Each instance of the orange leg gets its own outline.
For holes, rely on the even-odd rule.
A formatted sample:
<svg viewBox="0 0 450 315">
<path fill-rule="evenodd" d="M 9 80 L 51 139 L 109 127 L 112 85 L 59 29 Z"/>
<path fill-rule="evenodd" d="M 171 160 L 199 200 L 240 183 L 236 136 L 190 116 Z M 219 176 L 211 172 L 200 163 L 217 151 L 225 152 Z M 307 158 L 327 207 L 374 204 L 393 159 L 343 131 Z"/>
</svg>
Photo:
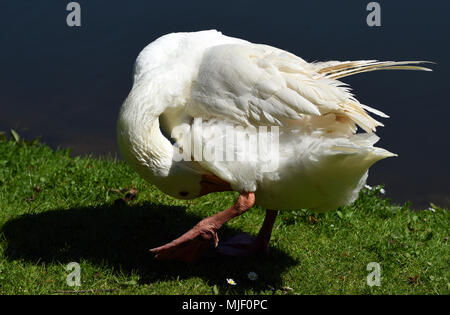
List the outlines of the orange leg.
<svg viewBox="0 0 450 315">
<path fill-rule="evenodd" d="M 235 256 L 243 256 L 250 255 L 262 252 L 262 253 L 266 254 L 268 253 L 269 243 L 271 236 L 272 229 L 278 213 L 278 211 L 274 210 L 266 210 L 266 215 L 262 226 L 256 238 L 248 234 L 244 233 L 237 235 L 230 239 L 225 242 L 221 243 L 217 251 L 219 254 Z"/>
<path fill-rule="evenodd" d="M 268 251 L 269 243 L 274 223 L 278 214 L 278 211 L 274 210 L 266 210 L 266 215 L 262 226 L 258 234 L 255 244 L 256 249 L 264 251 L 266 254 Z"/>
<path fill-rule="evenodd" d="M 231 207 L 223 211 L 202 220 L 190 230 L 178 238 L 167 244 L 150 250 L 151 252 L 155 254 L 155 259 L 161 260 L 172 259 L 176 259 L 188 262 L 193 262 L 199 259 L 201 256 L 208 248 L 212 243 L 217 248 L 218 240 L 217 231 L 227 222 L 231 219 L 240 215 L 252 207 L 255 201 L 255 194 L 252 192 L 242 192 L 239 196 L 235 204 Z"/>
</svg>

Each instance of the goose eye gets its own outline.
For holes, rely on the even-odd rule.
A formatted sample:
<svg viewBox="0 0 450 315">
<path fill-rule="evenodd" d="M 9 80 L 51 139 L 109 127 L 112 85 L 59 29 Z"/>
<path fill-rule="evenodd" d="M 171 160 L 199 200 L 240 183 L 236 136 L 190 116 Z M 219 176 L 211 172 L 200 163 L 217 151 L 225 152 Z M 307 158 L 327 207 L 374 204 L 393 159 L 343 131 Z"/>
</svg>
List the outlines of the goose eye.
<svg viewBox="0 0 450 315">
<path fill-rule="evenodd" d="M 179 196 L 180 195 L 184 197 L 188 195 L 189 193 L 186 191 L 183 191 L 179 192 Z"/>
</svg>

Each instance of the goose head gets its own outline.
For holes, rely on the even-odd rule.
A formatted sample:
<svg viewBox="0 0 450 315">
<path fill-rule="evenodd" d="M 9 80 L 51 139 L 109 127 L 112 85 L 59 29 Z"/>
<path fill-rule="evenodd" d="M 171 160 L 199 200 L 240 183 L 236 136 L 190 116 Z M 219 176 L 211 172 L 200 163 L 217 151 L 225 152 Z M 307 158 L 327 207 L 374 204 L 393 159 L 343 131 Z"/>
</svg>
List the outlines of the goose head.
<svg viewBox="0 0 450 315">
<path fill-rule="evenodd" d="M 207 173 L 203 170 L 193 161 L 174 161 L 174 147 L 170 138 L 172 129 L 178 125 L 189 122 L 192 117 L 187 117 L 182 114 L 189 95 L 189 87 L 196 73 L 196 63 L 200 62 L 203 51 L 223 37 L 219 32 L 213 30 L 199 32 L 194 36 L 187 33 L 175 33 L 163 36 L 145 47 L 137 57 L 134 69 L 133 85 L 129 94 L 123 103 L 119 115 L 117 126 L 117 138 L 120 151 L 123 157 L 136 172 L 146 180 L 155 185 L 165 193 L 179 199 L 192 199 L 211 192 L 221 190 L 226 190 L 224 184 L 216 180 L 205 180 Z M 181 113 L 164 120 L 164 133 L 159 122 L 168 111 Z M 205 35 L 212 39 L 205 42 Z"/>
<path fill-rule="evenodd" d="M 168 52 L 173 51 L 172 46 L 176 45 L 179 36 L 172 35 L 164 40 L 157 40 L 145 48 L 138 57 L 135 64 L 133 85 L 129 94 L 122 105 L 117 124 L 117 139 L 120 152 L 127 163 L 142 177 L 147 181 L 155 185 L 165 193 L 176 198 L 183 199 L 195 198 L 201 195 L 201 175 L 197 173 L 190 167 L 188 162 L 175 162 L 173 158 L 174 154 L 174 148 L 170 140 L 160 131 L 160 117 L 168 107 L 183 106 L 183 90 L 179 81 L 170 80 L 175 65 L 168 62 L 173 56 Z"/>
</svg>

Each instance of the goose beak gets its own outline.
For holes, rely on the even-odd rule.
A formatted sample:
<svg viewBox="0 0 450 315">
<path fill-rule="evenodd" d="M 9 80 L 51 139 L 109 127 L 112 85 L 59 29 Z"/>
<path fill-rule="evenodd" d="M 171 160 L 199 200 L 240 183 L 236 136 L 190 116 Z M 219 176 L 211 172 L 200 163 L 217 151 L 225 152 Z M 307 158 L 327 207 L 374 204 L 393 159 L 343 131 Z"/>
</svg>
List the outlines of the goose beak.
<svg viewBox="0 0 450 315">
<path fill-rule="evenodd" d="M 229 191 L 233 191 L 229 183 L 221 179 L 214 175 L 202 175 L 201 186 L 200 196 L 215 192 Z"/>
</svg>

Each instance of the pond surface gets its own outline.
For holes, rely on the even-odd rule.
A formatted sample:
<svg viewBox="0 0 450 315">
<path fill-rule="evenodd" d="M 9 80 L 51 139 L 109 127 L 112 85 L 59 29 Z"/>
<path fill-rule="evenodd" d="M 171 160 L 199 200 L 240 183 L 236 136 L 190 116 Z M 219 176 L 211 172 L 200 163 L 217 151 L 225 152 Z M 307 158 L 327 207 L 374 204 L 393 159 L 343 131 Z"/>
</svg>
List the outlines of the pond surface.
<svg viewBox="0 0 450 315">
<path fill-rule="evenodd" d="M 118 155 L 115 137 L 115 127 L 118 111 L 131 86 L 132 66 L 137 55 L 143 47 L 161 35 L 177 31 L 191 31 L 215 28 L 228 35 L 275 46 L 290 51 L 309 61 L 370 59 L 389 60 L 428 60 L 436 62 L 433 72 L 382 71 L 353 76 L 342 80 L 352 86 L 357 97 L 361 102 L 386 112 L 392 118 L 383 120 L 385 126 L 376 133 L 382 138 L 378 145 L 400 155 L 377 164 L 370 170 L 369 185 L 384 183 L 387 195 L 397 202 L 412 201 L 415 207 L 428 207 L 430 202 L 450 207 L 449 123 L 450 31 L 450 2 L 439 1 L 381 1 L 381 27 L 368 27 L 366 23 L 368 1 L 216 1 L 80 1 L 82 27 L 70 27 L 66 26 L 66 6 L 69 1 L 52 0 L 33 3 L 17 0 L 2 1 L 0 22 L 1 56 L 0 130 L 16 129 L 20 134 L 28 138 L 40 137 L 52 147 L 72 147 L 73 154 Z"/>
</svg>

